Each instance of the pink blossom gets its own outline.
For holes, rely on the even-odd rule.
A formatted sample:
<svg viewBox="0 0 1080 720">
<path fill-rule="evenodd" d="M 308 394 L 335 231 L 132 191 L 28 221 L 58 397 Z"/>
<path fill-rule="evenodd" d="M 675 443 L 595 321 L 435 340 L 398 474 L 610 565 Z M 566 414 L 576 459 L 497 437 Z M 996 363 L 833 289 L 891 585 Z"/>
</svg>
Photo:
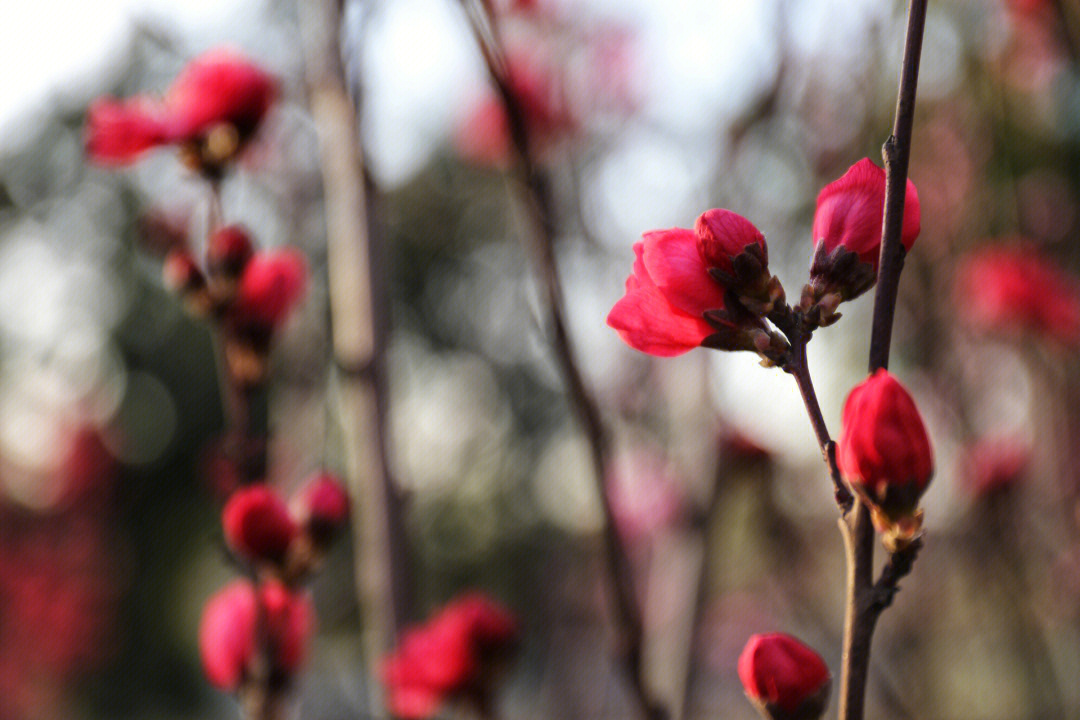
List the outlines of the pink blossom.
<svg viewBox="0 0 1080 720">
<path fill-rule="evenodd" d="M 246 678 L 257 651 L 258 601 L 264 605 L 266 635 L 273 650 L 272 672 L 290 675 L 296 672 L 305 660 L 307 644 L 314 627 L 314 613 L 308 595 L 292 592 L 275 580 L 260 586 L 258 595 L 249 580 L 237 580 L 221 590 L 210 599 L 204 609 L 199 630 L 199 644 L 204 670 L 209 681 L 219 688 L 233 691 L 238 690 Z"/>
<path fill-rule="evenodd" d="M 634 244 L 635 260 L 632 273 L 626 282 L 625 293 L 608 315 L 607 321 L 632 348 L 657 356 L 679 355 L 701 345 L 721 329 L 735 329 L 731 323 L 722 323 L 722 328 L 706 319 L 706 313 L 724 310 L 727 287 L 711 273 L 711 268 L 728 273 L 732 270 L 733 257 L 751 246 L 756 246 L 767 260 L 767 250 L 763 236 L 752 223 L 731 211 L 718 209 L 704 212 L 692 230 L 677 228 L 645 233 L 641 242 Z"/>
<path fill-rule="evenodd" d="M 282 562 L 290 544 L 298 533 L 298 528 L 289 513 L 286 503 L 273 489 L 263 484 L 255 484 L 236 490 L 223 508 L 222 521 L 226 543 L 239 555 L 252 561 Z"/>
<path fill-rule="evenodd" d="M 1080 284 L 1029 242 L 1010 247 L 1004 246 L 988 247 L 974 251 L 961 260 L 957 267 L 954 286 L 954 294 L 958 316 L 969 326 L 982 331 L 1008 334 L 1029 333 L 1072 347 L 1080 343 Z"/>
<path fill-rule="evenodd" d="M 307 264 L 303 255 L 292 247 L 256 253 L 246 265 L 240 278 L 233 303 L 229 311 L 230 320 L 239 327 L 272 330 L 280 326 L 299 302 L 305 292 L 307 280 Z"/>
<path fill-rule="evenodd" d="M 383 659 L 379 672 L 387 689 L 387 703 L 392 714 L 407 720 L 426 718 L 435 714 L 444 702 L 458 696 L 472 696 L 485 690 L 483 681 L 493 657 L 515 645 L 519 633 L 517 621 L 507 609 L 481 593 L 470 593 L 453 600 L 427 622 L 406 631 L 399 647 Z"/>
<path fill-rule="evenodd" d="M 161 100 L 141 96 L 122 101 L 103 97 L 92 104 L 88 113 L 85 140 L 87 153 L 93 161 L 110 165 L 130 164 L 152 147 L 171 144 L 204 143 L 212 131 L 219 126 L 230 126 L 236 137 L 230 155 L 252 136 L 276 97 L 276 83 L 273 78 L 242 55 L 228 49 L 217 49 L 197 57 L 187 65 Z"/>
<path fill-rule="evenodd" d="M 827 666 L 818 653 L 792 636 L 781 633 L 773 633 L 751 636 L 739 658 L 738 673 L 747 696 L 761 706 L 767 717 L 779 720 L 783 718 L 810 720 L 821 717 L 827 703 L 831 677 Z"/>
</svg>

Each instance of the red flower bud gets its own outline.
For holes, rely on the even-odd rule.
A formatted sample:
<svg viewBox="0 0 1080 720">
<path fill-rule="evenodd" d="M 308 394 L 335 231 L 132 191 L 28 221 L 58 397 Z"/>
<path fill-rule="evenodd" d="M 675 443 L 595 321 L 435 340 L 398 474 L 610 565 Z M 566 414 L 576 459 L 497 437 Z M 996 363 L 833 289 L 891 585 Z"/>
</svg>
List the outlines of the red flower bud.
<svg viewBox="0 0 1080 720">
<path fill-rule="evenodd" d="M 272 676 L 287 677 L 298 671 L 305 658 L 308 639 L 313 631 L 314 613 L 310 600 L 306 595 L 291 592 L 278 582 L 270 582 L 260 587 L 258 597 L 250 581 L 238 580 L 223 588 L 208 601 L 202 615 L 199 631 L 200 651 L 206 677 L 214 686 L 231 691 L 239 690 L 258 654 L 257 639 L 259 610 L 257 602 L 261 602 L 265 620 L 265 634 L 272 652 Z"/>
<path fill-rule="evenodd" d="M 956 275 L 954 297 L 959 317 L 968 325 L 978 330 L 1009 335 L 1031 333 L 1068 347 L 1080 345 L 1080 283 L 1064 272 L 1034 246 L 1028 245 L 1015 247 L 990 247 L 973 252 L 959 263 Z"/>
<path fill-rule="evenodd" d="M 675 356 L 701 345 L 723 349 L 757 349 L 751 332 L 761 326 L 756 316 L 765 313 L 774 301 L 783 296 L 779 283 L 766 273 L 767 251 L 763 236 L 749 221 L 727 210 L 709 210 L 698 219 L 695 231 L 679 228 L 645 233 L 641 242 L 634 245 L 636 259 L 631 276 L 626 281 L 625 294 L 612 309 L 607 321 L 631 347 L 653 355 Z M 738 307 L 726 308 L 725 295 L 731 289 L 739 300 Z"/>
<path fill-rule="evenodd" d="M 815 251 L 810 270 L 811 279 L 803 291 L 800 307 L 809 325 L 828 326 L 840 317 L 835 309 L 841 301 L 853 299 L 875 284 L 880 255 L 886 179 L 884 171 L 867 158 L 852 165 L 842 177 L 824 187 L 818 196 L 812 232 L 815 243 Z M 904 250 L 910 250 L 920 230 L 920 213 L 918 196 L 914 184 L 907 180 L 901 239 Z"/>
<path fill-rule="evenodd" d="M 764 717 L 773 720 L 816 720 L 822 716 L 827 703 L 831 682 L 830 673 L 824 661 L 816 652 L 793 637 L 782 633 L 756 634 L 749 639 L 738 660 L 738 673 L 746 693 L 759 709 Z"/>
<path fill-rule="evenodd" d="M 245 487 L 235 491 L 224 507 L 222 520 L 226 542 L 237 553 L 248 560 L 280 563 L 284 558 L 290 544 L 298 531 L 285 503 L 277 493 L 266 485 L 258 484 Z"/>
<path fill-rule="evenodd" d="M 393 715 L 409 720 L 425 718 L 435 714 L 443 702 L 458 696 L 480 701 L 478 697 L 489 691 L 493 661 L 516 643 L 518 635 L 517 622 L 508 610 L 480 593 L 472 593 L 460 597 L 447 605 L 425 624 L 407 630 L 399 647 L 382 661 L 379 671 L 387 690 L 387 703 Z"/>
<path fill-rule="evenodd" d="M 206 258 L 208 271 L 212 275 L 217 275 L 231 280 L 240 277 L 243 271 L 254 252 L 252 241 L 244 228 L 235 225 L 220 228 L 209 237 L 207 244 Z"/>
<path fill-rule="evenodd" d="M 865 499 L 875 511 L 875 523 L 881 531 L 894 533 L 897 537 L 910 539 L 918 532 L 920 520 L 916 507 L 933 474 L 933 452 L 919 411 L 907 390 L 886 369 L 880 369 L 853 389 L 846 400 L 842 415 L 842 430 L 837 452 L 837 462 L 841 473 L 852 489 Z"/>
<path fill-rule="evenodd" d="M 170 251 L 164 260 L 162 270 L 163 282 L 168 289 L 182 296 L 205 289 L 206 279 L 194 258 L 186 248 L 177 248 Z"/>
<path fill-rule="evenodd" d="M 139 97 L 124 101 L 102 98 L 90 106 L 87 120 L 86 147 L 90 159 L 105 164 L 129 164 L 148 149 L 165 144 L 198 144 L 203 155 L 215 165 L 230 159 L 254 132 L 274 100 L 277 92 L 274 79 L 244 57 L 230 50 L 220 49 L 203 54 L 189 63 L 176 79 L 162 100 Z M 232 128 L 226 132 L 214 134 L 220 128 Z"/>
<path fill-rule="evenodd" d="M 815 243 L 830 254 L 839 246 L 856 254 L 861 261 L 871 265 L 876 273 L 879 261 L 886 183 L 885 171 L 865 157 L 856 163 L 839 179 L 825 186 L 818 195 L 812 231 Z M 907 251 L 912 247 L 920 231 L 920 213 L 918 196 L 914 184 L 908 179 L 905 200 L 901 243 Z"/>
<path fill-rule="evenodd" d="M 733 260 L 751 245 L 757 245 L 760 250 L 763 261 L 767 264 L 767 248 L 764 236 L 754 225 L 740 215 L 725 209 L 711 209 L 703 213 L 695 223 L 695 231 L 702 256 L 707 266 L 717 268 L 728 274 L 734 274 Z"/>
<path fill-rule="evenodd" d="M 292 507 L 300 525 L 305 527 L 317 544 L 325 545 L 332 537 L 348 520 L 350 505 L 349 497 L 340 480 L 335 475 L 323 472 L 315 475 L 309 479 L 293 498 Z"/>
<path fill-rule="evenodd" d="M 304 256 L 292 247 L 279 250 L 257 253 L 248 262 L 241 277 L 230 313 L 231 320 L 239 327 L 258 331 L 269 332 L 281 325 L 304 294 L 307 280 L 307 265 Z"/>
</svg>

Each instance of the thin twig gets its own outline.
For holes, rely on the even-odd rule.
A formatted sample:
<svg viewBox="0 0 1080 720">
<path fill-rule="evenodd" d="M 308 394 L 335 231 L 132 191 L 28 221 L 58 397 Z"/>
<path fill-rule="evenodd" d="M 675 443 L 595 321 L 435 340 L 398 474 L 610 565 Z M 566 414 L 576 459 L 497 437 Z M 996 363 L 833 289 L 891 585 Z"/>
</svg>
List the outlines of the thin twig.
<svg viewBox="0 0 1080 720">
<path fill-rule="evenodd" d="M 604 518 L 603 539 L 613 592 L 613 602 L 619 635 L 618 646 L 635 694 L 645 717 L 652 719 L 665 718 L 668 714 L 653 697 L 646 685 L 642 667 L 643 631 L 642 611 L 637 600 L 627 553 L 616 531 L 611 505 L 604 485 L 609 451 L 609 441 L 597 404 L 585 382 L 578 366 L 567 326 L 562 287 L 554 250 L 556 217 L 549 176 L 533 158 L 528 125 L 523 108 L 512 86 L 505 57 L 489 8 L 466 0 L 461 0 L 488 70 L 505 110 L 522 186 L 527 216 L 532 227 L 528 237 L 533 263 L 544 292 L 553 348 L 572 404 L 581 422 L 590 450 L 594 478 Z"/>
<path fill-rule="evenodd" d="M 927 0 L 910 0 L 907 29 L 893 133 L 883 147 L 886 175 L 886 193 L 879 267 L 873 317 L 869 362 L 870 372 L 888 367 L 893 321 L 904 251 L 901 240 L 916 91 L 927 5 Z M 921 544 L 917 541 L 893 555 L 877 583 L 873 581 L 874 532 L 868 507 L 860 501 L 840 520 L 847 550 L 848 576 L 840 693 L 840 720 L 862 720 L 873 630 L 881 613 L 890 602 L 900 579 L 909 572 Z"/>
<path fill-rule="evenodd" d="M 309 103 L 318 130 L 326 213 L 329 293 L 333 350 L 339 372 L 341 420 L 346 441 L 346 478 L 359 515 L 353 524 L 356 583 L 368 636 L 365 653 L 369 663 L 396 643 L 397 635 L 409 616 L 411 602 L 408 580 L 408 550 L 401 497 L 391 475 L 386 450 L 385 305 L 377 290 L 379 250 L 368 221 L 370 196 L 363 170 L 363 154 L 357 127 L 357 112 L 345 82 L 339 40 L 341 3 L 334 0 L 300 0 L 298 9 L 303 31 Z"/>
<path fill-rule="evenodd" d="M 806 349 L 807 337 L 796 337 L 790 359 L 784 369 L 794 377 L 802 397 L 824 460 L 833 483 L 835 499 L 843 514 L 849 510 L 853 502 L 852 495 L 841 478 L 835 455 L 835 444 L 831 438 L 820 407 L 808 368 Z"/>
</svg>

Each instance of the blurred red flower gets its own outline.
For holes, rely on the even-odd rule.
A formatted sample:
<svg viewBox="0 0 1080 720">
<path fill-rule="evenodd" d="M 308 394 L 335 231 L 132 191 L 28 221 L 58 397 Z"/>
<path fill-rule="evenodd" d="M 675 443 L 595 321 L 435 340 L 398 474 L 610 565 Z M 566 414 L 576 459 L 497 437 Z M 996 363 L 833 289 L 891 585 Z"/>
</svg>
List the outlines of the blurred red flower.
<svg viewBox="0 0 1080 720">
<path fill-rule="evenodd" d="M 1026 440 L 1016 437 L 982 438 L 969 446 L 964 455 L 963 465 L 959 476 L 964 487 L 976 498 L 986 497 L 1015 486 L 1022 480 L 1031 462 L 1032 456 L 1032 447 Z"/>
<path fill-rule="evenodd" d="M 397 716 L 408 720 L 430 717 L 449 699 L 461 697 L 481 702 L 490 689 L 493 660 L 516 644 L 519 633 L 517 621 L 507 609 L 483 594 L 474 592 L 463 595 L 448 604 L 425 624 L 407 630 L 398 648 L 383 659 L 380 672 L 387 691 L 387 701 L 390 711 Z"/>
<path fill-rule="evenodd" d="M 569 107 L 563 87 L 552 72 L 538 62 L 521 54 L 512 54 L 507 61 L 507 74 L 510 90 L 521 109 L 531 151 L 541 153 L 573 132 L 579 126 Z M 500 166 L 508 162 L 513 148 L 510 124 L 501 97 L 493 90 L 482 96 L 470 109 L 458 127 L 454 140 L 457 151 L 463 159 L 476 164 Z"/>
<path fill-rule="evenodd" d="M 326 545 L 332 537 L 348 520 L 350 508 L 349 496 L 340 480 L 331 473 L 319 472 L 309 478 L 291 500 L 291 509 L 299 525 L 304 527 L 317 545 Z"/>
<path fill-rule="evenodd" d="M 1011 247 L 999 246 L 975 250 L 958 263 L 954 282 L 955 303 L 960 319 L 968 325 L 981 331 L 1012 333 L 1031 333 L 1067 346 L 1075 347 L 1080 341 L 1080 283 L 1060 269 L 1034 245 L 1025 244 Z"/>
<path fill-rule="evenodd" d="M 294 248 L 283 248 L 277 250 L 258 252 L 248 261 L 240 278 L 235 297 L 229 309 L 229 319 L 235 326 L 254 332 L 269 332 L 280 326 L 300 301 L 305 291 L 307 282 L 307 265 L 304 255 Z"/>
<path fill-rule="evenodd" d="M 215 167 L 232 158 L 253 134 L 277 95 L 276 80 L 242 55 L 228 49 L 216 49 L 197 57 L 186 66 L 161 100 L 140 96 L 121 101 L 103 97 L 92 104 L 88 113 L 85 138 L 87 154 L 94 161 L 109 165 L 127 165 L 153 147 L 170 144 L 189 145 L 200 161 Z"/>
<path fill-rule="evenodd" d="M 199 628 L 199 646 L 207 680 L 219 688 L 232 691 L 238 690 L 244 682 L 257 653 L 257 629 L 260 602 L 264 613 L 266 637 L 273 652 L 271 674 L 287 678 L 296 672 L 304 662 L 309 638 L 314 628 L 314 612 L 309 596 L 293 592 L 274 580 L 260 586 L 257 595 L 253 585 L 248 580 L 237 580 L 221 590 L 208 601 L 204 609 Z"/>
<path fill-rule="evenodd" d="M 249 561 L 265 561 L 279 563 L 283 561 L 290 544 L 298 533 L 298 527 L 290 515 L 287 505 L 275 490 L 263 484 L 255 484 L 236 490 L 223 508 L 222 521 L 226 543 L 237 553 Z"/>
</svg>

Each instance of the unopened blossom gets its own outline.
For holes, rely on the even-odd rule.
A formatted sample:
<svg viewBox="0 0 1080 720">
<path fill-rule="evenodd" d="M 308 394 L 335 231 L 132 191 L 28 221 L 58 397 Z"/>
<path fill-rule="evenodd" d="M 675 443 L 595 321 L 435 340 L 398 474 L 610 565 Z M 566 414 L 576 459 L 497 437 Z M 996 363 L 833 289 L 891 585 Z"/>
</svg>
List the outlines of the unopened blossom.
<svg viewBox="0 0 1080 720">
<path fill-rule="evenodd" d="M 764 236 L 751 222 L 731 211 L 717 209 L 701 214 L 693 230 L 678 228 L 648 232 L 634 246 L 636 259 L 623 296 L 609 313 L 607 321 L 632 348 L 657 356 L 675 356 L 702 345 L 721 349 L 762 349 L 754 344 L 768 339 L 757 316 L 764 314 L 784 296 L 778 282 L 767 271 L 767 250 Z M 738 300 L 737 307 L 728 308 L 726 295 L 730 290 Z"/>
<path fill-rule="evenodd" d="M 307 284 L 307 264 L 303 254 L 292 247 L 256 253 L 244 267 L 229 314 L 230 321 L 236 326 L 251 332 L 269 332 L 281 326 L 302 298 Z"/>
<path fill-rule="evenodd" d="M 432 717 L 445 702 L 456 699 L 468 700 L 484 707 L 490 699 L 497 661 L 516 645 L 519 633 L 517 621 L 507 609 L 481 593 L 469 593 L 452 601 L 425 623 L 405 631 L 400 646 L 382 660 L 380 674 L 385 686 L 388 708 L 393 715 L 408 720 Z"/>
<path fill-rule="evenodd" d="M 206 258 L 207 271 L 210 275 L 233 279 L 239 278 L 254 254 L 254 246 L 250 236 L 246 229 L 237 225 L 230 225 L 219 228 L 211 234 L 207 241 Z"/>
<path fill-rule="evenodd" d="M 738 674 L 747 695 L 767 720 L 816 720 L 822 716 L 827 705 L 831 682 L 829 670 L 822 658 L 813 650 L 792 636 L 780 633 L 754 635 L 749 639 L 738 660 Z"/>
<path fill-rule="evenodd" d="M 275 99 L 277 92 L 275 79 L 238 52 L 218 48 L 197 57 L 186 66 L 163 97 L 159 99 L 141 96 L 123 100 L 104 98 L 95 101 L 89 109 L 85 137 L 87 154 L 93 161 L 109 165 L 123 165 L 132 163 L 148 150 L 162 145 L 178 145 L 192 168 L 211 174 L 219 173 L 253 135 Z"/>
<path fill-rule="evenodd" d="M 306 658 L 307 646 L 314 627 L 314 610 L 307 594 L 291 591 L 275 580 L 261 585 L 258 592 L 248 580 L 237 580 L 221 590 L 210 599 L 204 609 L 199 628 L 199 647 L 206 677 L 215 686 L 225 690 L 238 691 L 249 676 L 258 657 L 260 602 L 264 625 L 264 633 L 270 649 L 271 676 L 283 682 L 299 670 Z"/>
<path fill-rule="evenodd" d="M 311 537 L 315 545 L 326 545 L 329 541 L 348 521 L 350 506 L 349 497 L 340 479 L 329 472 L 319 472 L 308 479 L 292 499 L 290 504 L 295 518 Z"/>
<path fill-rule="evenodd" d="M 297 524 L 293 519 L 285 502 L 276 491 L 264 484 L 253 484 L 239 489 L 230 497 L 223 510 L 222 521 L 226 542 L 232 550 L 247 560 L 281 563 L 298 532 Z"/>
<path fill-rule="evenodd" d="M 163 282 L 166 288 L 177 295 L 183 302 L 185 308 L 192 316 L 203 317 L 209 313 L 212 303 L 208 290 L 207 278 L 187 247 L 178 247 L 169 251 L 164 260 L 162 268 Z"/>
<path fill-rule="evenodd" d="M 843 176 L 825 186 L 818 195 L 812 229 L 815 251 L 811 267 L 811 280 L 804 290 L 801 305 L 804 312 L 816 311 L 820 316 L 820 324 L 830 324 L 836 306 L 842 301 L 851 299 L 863 293 L 876 282 L 881 247 L 886 185 L 885 171 L 865 157 L 851 166 Z M 900 242 L 906 252 L 910 250 L 919 234 L 921 218 L 918 195 L 914 184 L 907 180 Z"/>
<path fill-rule="evenodd" d="M 1015 336 L 1030 335 L 1067 347 L 1080 346 L 1080 283 L 1034 245 L 1028 243 L 1011 246 L 995 246 L 972 251 L 957 264 L 954 287 L 954 298 L 958 318 L 967 326 L 983 332 Z"/>
<path fill-rule="evenodd" d="M 843 409 L 842 428 L 837 451 L 837 464 L 844 479 L 871 507 L 876 527 L 883 533 L 887 544 L 902 543 L 917 535 L 921 526 L 921 511 L 917 510 L 918 501 L 931 479 L 934 467 L 933 453 L 923 420 L 911 396 L 895 377 L 884 369 L 879 369 L 850 392 Z"/>
</svg>

